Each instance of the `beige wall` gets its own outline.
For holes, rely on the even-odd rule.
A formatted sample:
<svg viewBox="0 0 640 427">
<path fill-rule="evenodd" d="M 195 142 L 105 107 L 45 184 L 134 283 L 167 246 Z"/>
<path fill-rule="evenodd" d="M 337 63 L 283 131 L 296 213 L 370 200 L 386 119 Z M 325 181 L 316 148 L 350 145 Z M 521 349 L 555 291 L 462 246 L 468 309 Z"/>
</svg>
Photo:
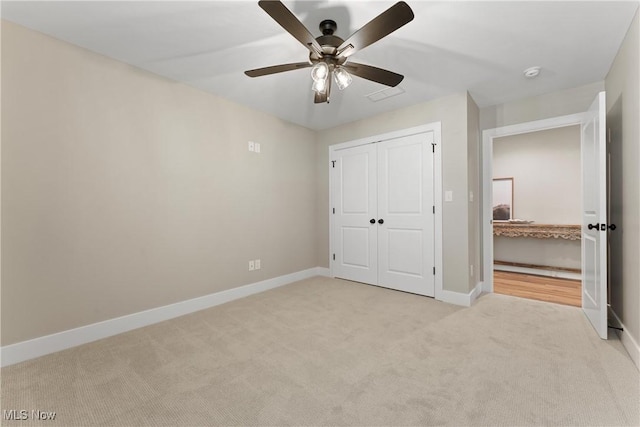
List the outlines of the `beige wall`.
<svg viewBox="0 0 640 427">
<path fill-rule="evenodd" d="M 640 48 L 639 17 L 637 12 L 605 81 L 607 96 L 607 122 L 611 132 L 610 157 L 611 164 L 610 173 L 610 221 L 620 227 L 614 232 L 610 233 L 611 262 L 610 269 L 610 302 L 613 310 L 621 319 L 627 330 L 637 343 L 640 343 L 640 249 L 640 124 Z"/>
<path fill-rule="evenodd" d="M 539 120 L 587 111 L 598 92 L 604 90 L 604 82 L 600 81 L 569 89 L 550 93 L 497 105 L 482 108 L 480 112 L 480 126 L 482 130 Z"/>
<path fill-rule="evenodd" d="M 2 346 L 317 266 L 316 156 L 314 132 L 11 24 L 2 22 L 2 278 Z M 262 154 L 248 153 L 248 140 L 261 142 Z M 248 259 L 262 259 L 262 270 L 248 272 Z"/>
<path fill-rule="evenodd" d="M 493 139 L 493 178 L 514 177 L 514 217 L 544 224 L 581 224 L 581 169 L 580 146 L 580 126 L 569 126 L 560 128 Z"/>
<path fill-rule="evenodd" d="M 318 234 L 317 264 L 324 267 L 329 267 L 329 207 L 328 146 L 335 144 L 434 122 L 442 121 L 442 154 L 443 190 L 452 190 L 454 195 L 453 202 L 443 203 L 444 289 L 456 292 L 468 293 L 472 287 L 468 272 L 469 266 L 470 252 L 477 252 L 479 248 L 469 248 L 469 224 L 467 152 L 468 129 L 467 124 L 467 93 L 462 93 L 386 113 L 331 129 L 319 133 L 317 152 L 317 186 L 318 198 L 317 209 L 319 217 Z"/>
</svg>

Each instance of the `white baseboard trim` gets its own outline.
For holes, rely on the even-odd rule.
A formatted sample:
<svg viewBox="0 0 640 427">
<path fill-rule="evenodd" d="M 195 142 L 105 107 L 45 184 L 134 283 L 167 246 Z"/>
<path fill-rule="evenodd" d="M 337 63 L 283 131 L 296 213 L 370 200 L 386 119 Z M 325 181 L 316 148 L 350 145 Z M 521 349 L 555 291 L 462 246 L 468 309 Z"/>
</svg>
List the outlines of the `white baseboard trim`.
<svg viewBox="0 0 640 427">
<path fill-rule="evenodd" d="M 620 337 L 621 342 L 638 370 L 640 371 L 640 347 L 638 344 L 628 331 L 620 319 L 614 311 L 611 308 L 609 311 L 615 318 L 617 322 L 623 330 L 621 331 L 617 331 Z"/>
<path fill-rule="evenodd" d="M 331 277 L 329 268 L 321 267 L 316 267 L 316 275 L 319 276 L 327 277 Z"/>
<path fill-rule="evenodd" d="M 262 281 L 168 305 L 147 310 L 53 334 L 1 347 L 0 352 L 0 366 L 7 366 L 38 357 L 108 337 L 191 313 L 238 299 L 301 280 L 319 275 L 328 275 L 328 269 L 317 267 Z"/>
<path fill-rule="evenodd" d="M 470 294 L 470 305 L 478 298 L 483 291 L 484 287 L 484 283 L 482 282 L 478 282 L 475 287 Z"/>
<path fill-rule="evenodd" d="M 492 293 L 493 291 L 493 284 L 492 281 L 490 286 L 489 282 L 482 282 L 482 292 L 488 293 Z"/>
<path fill-rule="evenodd" d="M 581 280 L 581 274 L 566 271 L 552 270 L 522 267 L 505 265 L 494 264 L 493 268 L 497 271 L 505 271 L 519 273 L 536 275 L 550 277 L 554 277 L 575 280 Z"/>
<path fill-rule="evenodd" d="M 462 293 L 444 290 L 440 293 L 440 298 L 436 298 L 439 300 L 448 303 L 468 307 L 472 305 L 473 301 L 479 296 L 482 291 L 483 283 L 479 281 L 473 290 L 468 293 Z"/>
</svg>

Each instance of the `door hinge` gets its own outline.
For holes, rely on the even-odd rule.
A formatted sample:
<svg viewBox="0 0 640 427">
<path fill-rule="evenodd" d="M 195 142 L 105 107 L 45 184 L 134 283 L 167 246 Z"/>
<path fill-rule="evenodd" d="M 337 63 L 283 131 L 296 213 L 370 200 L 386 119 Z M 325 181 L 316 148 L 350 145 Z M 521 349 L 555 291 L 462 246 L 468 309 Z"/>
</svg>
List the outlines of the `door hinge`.
<svg viewBox="0 0 640 427">
<path fill-rule="evenodd" d="M 332 160 L 331 163 L 332 163 L 332 167 L 335 168 L 335 166 L 336 160 Z"/>
<path fill-rule="evenodd" d="M 437 274 L 436 273 L 436 269 L 437 268 L 433 267 L 433 275 Z"/>
<path fill-rule="evenodd" d="M 335 262 L 335 252 L 333 255 L 333 259 Z"/>
<path fill-rule="evenodd" d="M 430 144 L 432 145 L 432 152 L 435 153 L 435 148 L 436 144 L 434 143 Z"/>
<path fill-rule="evenodd" d="M 433 207 L 433 212 L 435 215 L 435 204 Z"/>
<path fill-rule="evenodd" d="M 335 214 L 335 208 L 332 208 L 333 214 Z"/>
</svg>

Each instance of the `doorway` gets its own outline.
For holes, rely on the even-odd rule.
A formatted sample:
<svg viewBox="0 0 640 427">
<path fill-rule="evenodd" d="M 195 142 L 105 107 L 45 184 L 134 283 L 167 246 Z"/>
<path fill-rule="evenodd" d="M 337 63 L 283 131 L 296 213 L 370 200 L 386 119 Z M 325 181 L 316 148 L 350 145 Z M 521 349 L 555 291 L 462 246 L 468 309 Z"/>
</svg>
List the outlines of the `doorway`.
<svg viewBox="0 0 640 427">
<path fill-rule="evenodd" d="M 582 300 L 581 308 L 587 318 L 602 339 L 607 339 L 608 334 L 607 317 L 608 302 L 607 293 L 607 260 L 608 232 L 615 229 L 614 224 L 608 224 L 607 213 L 607 162 L 606 113 L 606 92 L 599 92 L 586 112 L 491 129 L 483 131 L 483 209 L 482 213 L 483 259 L 483 291 L 494 292 L 493 269 L 493 228 L 492 210 L 493 140 L 499 137 L 575 125 L 580 125 L 581 187 L 581 220 L 580 224 L 582 256 L 582 284 L 581 288 Z"/>
<path fill-rule="evenodd" d="M 537 131 L 499 137 L 493 139 L 493 203 L 493 268 L 494 292 L 531 299 L 581 307 L 581 247 L 580 243 L 581 199 L 580 126 L 572 125 Z"/>
<path fill-rule="evenodd" d="M 482 249 L 483 281 L 483 292 L 494 292 L 494 280 L 493 275 L 494 253 L 493 208 L 492 204 L 493 200 L 493 141 L 499 138 L 573 126 L 581 126 L 584 121 L 584 114 L 574 114 L 570 115 L 502 127 L 483 131 L 482 155 L 483 159 L 483 202 L 482 227 L 483 245 Z M 518 219 L 517 206 L 515 206 L 513 219 Z"/>
</svg>

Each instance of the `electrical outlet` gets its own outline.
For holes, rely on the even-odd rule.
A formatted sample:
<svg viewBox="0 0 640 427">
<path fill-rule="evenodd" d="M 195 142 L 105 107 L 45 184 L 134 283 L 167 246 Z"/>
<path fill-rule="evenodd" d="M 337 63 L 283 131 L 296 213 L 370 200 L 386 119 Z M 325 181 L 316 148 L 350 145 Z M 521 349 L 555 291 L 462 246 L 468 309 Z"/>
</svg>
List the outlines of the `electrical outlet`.
<svg viewBox="0 0 640 427">
<path fill-rule="evenodd" d="M 260 259 L 256 259 L 255 262 L 255 270 L 260 270 L 261 268 L 261 261 Z"/>
<path fill-rule="evenodd" d="M 469 194 L 469 202 L 473 202 L 474 200 L 474 195 L 473 191 L 470 191 Z"/>
<path fill-rule="evenodd" d="M 255 150 L 256 153 L 260 153 L 261 151 L 261 144 L 256 142 L 254 146 Z"/>
<path fill-rule="evenodd" d="M 254 271 L 255 269 L 255 263 L 252 259 L 250 262 L 249 260 L 249 271 Z"/>
<path fill-rule="evenodd" d="M 248 149 L 250 152 L 254 152 L 255 150 L 255 143 L 252 141 L 248 141 Z"/>
<path fill-rule="evenodd" d="M 474 277 L 474 266 L 472 263 L 470 266 L 470 277 Z"/>
</svg>

